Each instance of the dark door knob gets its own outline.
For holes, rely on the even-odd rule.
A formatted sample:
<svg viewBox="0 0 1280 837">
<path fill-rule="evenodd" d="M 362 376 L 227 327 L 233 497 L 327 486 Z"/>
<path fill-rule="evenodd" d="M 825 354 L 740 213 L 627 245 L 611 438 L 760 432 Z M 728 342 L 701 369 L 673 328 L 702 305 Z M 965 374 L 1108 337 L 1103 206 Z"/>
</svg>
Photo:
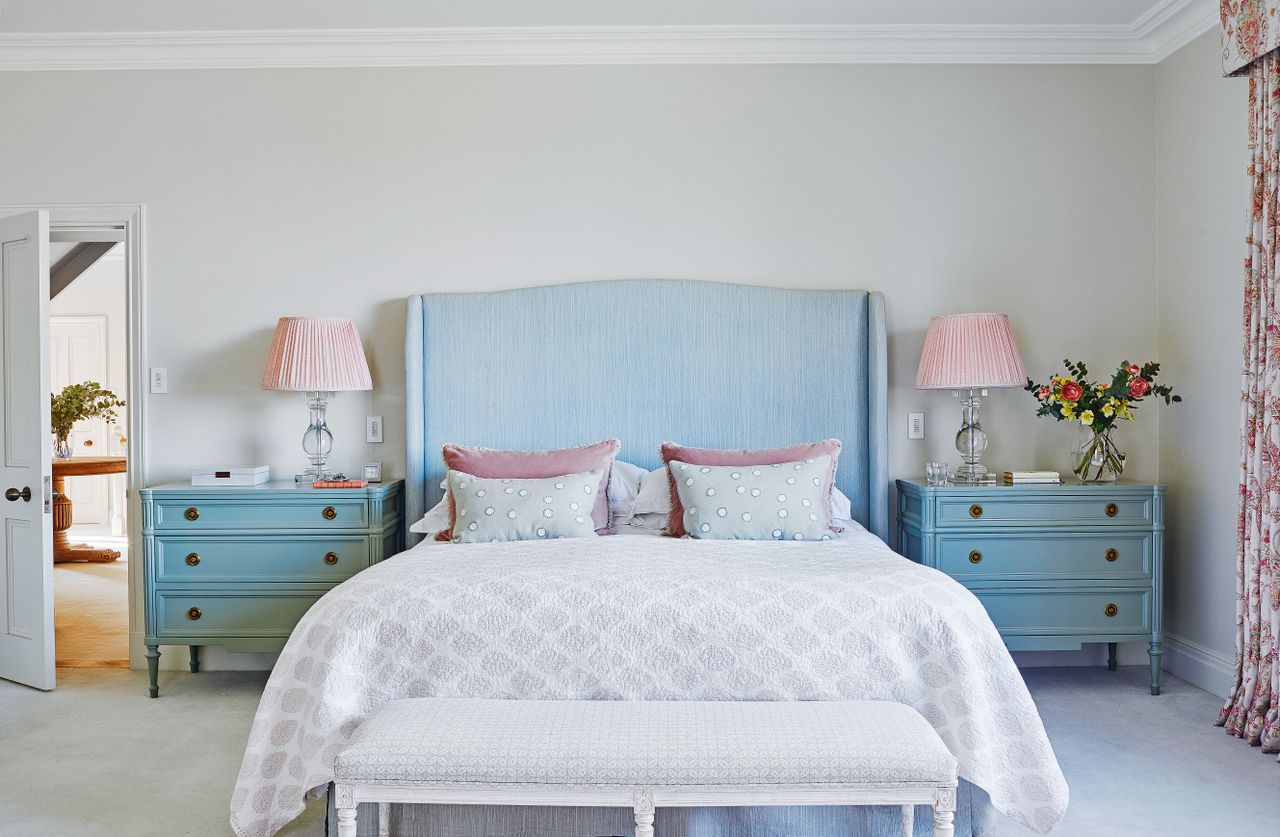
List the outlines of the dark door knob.
<svg viewBox="0 0 1280 837">
<path fill-rule="evenodd" d="M 15 502 L 20 499 L 26 502 L 30 502 L 32 495 L 30 487 L 24 487 L 20 492 L 17 488 L 9 487 L 5 493 L 5 497 L 8 501 Z"/>
</svg>

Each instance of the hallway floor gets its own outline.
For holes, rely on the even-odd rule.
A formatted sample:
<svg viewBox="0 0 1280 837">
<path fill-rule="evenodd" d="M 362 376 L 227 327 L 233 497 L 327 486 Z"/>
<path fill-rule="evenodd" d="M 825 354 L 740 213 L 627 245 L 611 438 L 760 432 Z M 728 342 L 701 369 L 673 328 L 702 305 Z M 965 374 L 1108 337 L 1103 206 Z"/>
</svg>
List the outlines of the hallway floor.
<svg viewBox="0 0 1280 837">
<path fill-rule="evenodd" d="M 114 537 L 95 527 L 73 527 L 68 532 L 73 543 L 87 543 L 120 551 L 121 558 L 111 563 L 70 562 L 55 564 L 53 569 L 55 592 L 55 650 L 57 666 L 64 667 L 128 668 L 128 634 L 129 628 L 128 595 L 128 546 L 126 537 Z"/>
</svg>

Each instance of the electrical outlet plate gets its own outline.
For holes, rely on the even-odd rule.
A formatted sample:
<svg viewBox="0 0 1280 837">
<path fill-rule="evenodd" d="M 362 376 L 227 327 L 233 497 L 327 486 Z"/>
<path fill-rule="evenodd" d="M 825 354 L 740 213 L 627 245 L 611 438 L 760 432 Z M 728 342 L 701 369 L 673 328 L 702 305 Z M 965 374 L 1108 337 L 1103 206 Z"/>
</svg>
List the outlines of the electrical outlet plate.
<svg viewBox="0 0 1280 837">
<path fill-rule="evenodd" d="M 908 439 L 916 440 L 925 438 L 925 414 L 922 412 L 912 412 L 908 414 Z"/>
<path fill-rule="evenodd" d="M 382 443 L 384 439 L 383 430 L 383 420 L 381 416 L 367 416 L 367 428 L 366 439 L 367 443 Z"/>
<path fill-rule="evenodd" d="M 161 367 L 152 367 L 149 372 L 150 376 L 150 394 L 167 394 L 167 368 Z"/>
</svg>

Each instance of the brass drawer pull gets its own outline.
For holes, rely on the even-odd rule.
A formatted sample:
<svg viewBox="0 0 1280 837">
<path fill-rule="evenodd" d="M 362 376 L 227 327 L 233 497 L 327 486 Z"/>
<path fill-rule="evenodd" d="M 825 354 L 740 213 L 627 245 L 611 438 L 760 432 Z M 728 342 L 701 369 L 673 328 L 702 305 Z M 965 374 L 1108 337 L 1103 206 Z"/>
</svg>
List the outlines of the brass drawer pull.
<svg viewBox="0 0 1280 837">
<path fill-rule="evenodd" d="M 200 515 L 198 508 L 190 507 L 185 510 L 184 517 L 189 521 L 195 521 L 199 519 Z"/>
<path fill-rule="evenodd" d="M 977 519 L 982 517 L 983 513 L 983 507 L 978 504 L 974 504 L 969 507 L 969 513 L 972 518 Z"/>
<path fill-rule="evenodd" d="M 977 564 L 981 562 L 983 557 L 982 552 L 977 550 L 972 550 L 968 556 L 968 560 L 973 564 Z"/>
<path fill-rule="evenodd" d="M 1107 516 L 1113 518 L 1117 516 L 1119 509 L 1116 503 L 1108 503 L 1105 508 L 1105 512 Z"/>
<path fill-rule="evenodd" d="M 199 620 L 203 614 L 199 607 L 191 607 L 187 612 L 187 616 L 191 621 Z"/>
<path fill-rule="evenodd" d="M 1118 558 L 1118 551 L 1114 548 L 1108 548 L 1105 552 L 1105 559 L 1109 562 L 1115 562 Z"/>
<path fill-rule="evenodd" d="M 1113 603 L 1109 603 L 1104 607 L 1104 612 L 1107 617 L 1115 617 L 1118 612 L 1118 607 Z"/>
<path fill-rule="evenodd" d="M 334 520 L 337 516 L 337 511 L 333 506 L 328 506 L 323 509 L 322 516 L 327 520 Z"/>
<path fill-rule="evenodd" d="M 339 560 L 339 555 L 335 552 L 328 552 L 324 557 L 324 562 L 328 565 L 336 565 Z"/>
<path fill-rule="evenodd" d="M 200 564 L 201 559 L 199 553 L 192 552 L 187 555 L 185 561 L 187 565 L 194 567 Z"/>
</svg>

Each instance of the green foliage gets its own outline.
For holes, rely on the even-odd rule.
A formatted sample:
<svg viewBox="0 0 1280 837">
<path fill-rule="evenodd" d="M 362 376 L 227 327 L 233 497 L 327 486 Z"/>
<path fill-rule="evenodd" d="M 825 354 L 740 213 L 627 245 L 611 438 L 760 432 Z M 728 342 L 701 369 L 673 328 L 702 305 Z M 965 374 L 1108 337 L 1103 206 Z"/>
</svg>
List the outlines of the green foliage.
<svg viewBox="0 0 1280 837">
<path fill-rule="evenodd" d="M 124 407 L 126 403 L 109 390 L 103 388 L 98 382 L 89 381 L 79 384 L 73 384 L 66 387 L 59 393 L 51 395 L 51 428 L 56 438 L 63 438 L 69 435 L 75 422 L 91 418 L 101 418 L 112 424 L 118 419 L 114 408 Z"/>
</svg>

